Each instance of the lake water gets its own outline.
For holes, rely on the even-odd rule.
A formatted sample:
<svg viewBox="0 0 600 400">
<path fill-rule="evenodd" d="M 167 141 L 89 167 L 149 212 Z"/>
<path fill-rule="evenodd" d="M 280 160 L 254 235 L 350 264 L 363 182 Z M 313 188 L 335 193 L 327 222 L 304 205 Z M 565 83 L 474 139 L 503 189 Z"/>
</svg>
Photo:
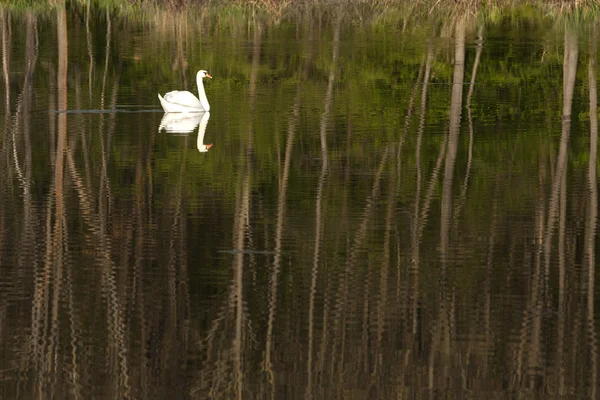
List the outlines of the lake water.
<svg viewBox="0 0 600 400">
<path fill-rule="evenodd" d="M 444 20 L 370 14 L 363 19 L 355 9 L 299 9 L 296 14 L 268 16 L 238 9 L 132 15 L 114 10 L 73 5 L 29 11 L 1 9 L 2 92 L 0 123 L 0 398 L 229 399 L 597 398 L 598 390 L 598 291 L 595 280 L 598 201 L 597 176 L 597 30 L 584 24 L 516 14 L 478 19 L 458 16 Z M 164 116 L 156 95 L 178 88 L 196 92 L 195 73 L 206 68 L 214 78 L 205 82 L 211 115 Z"/>
</svg>

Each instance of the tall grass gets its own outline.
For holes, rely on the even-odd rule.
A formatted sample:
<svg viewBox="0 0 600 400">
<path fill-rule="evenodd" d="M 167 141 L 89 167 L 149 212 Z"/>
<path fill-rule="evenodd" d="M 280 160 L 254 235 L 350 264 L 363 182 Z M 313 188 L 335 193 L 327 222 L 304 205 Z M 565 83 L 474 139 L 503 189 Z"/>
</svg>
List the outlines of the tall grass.
<svg viewBox="0 0 600 400">
<path fill-rule="evenodd" d="M 272 22 L 314 9 L 320 10 L 341 8 L 358 23 L 377 21 L 397 22 L 403 24 L 410 20 L 428 19 L 432 17 L 451 19 L 458 15 L 468 15 L 489 20 L 506 13 L 533 12 L 538 15 L 554 18 L 566 18 L 573 21 L 589 20 L 598 16 L 600 9 L 600 0 L 48 0 L 44 1 L 34 0 L 0 0 L 0 8 L 18 12 L 30 12 L 39 13 L 48 12 L 58 6 L 87 6 L 90 2 L 101 9 L 110 9 L 114 15 L 124 16 L 137 19 L 155 19 L 158 14 L 168 13 L 191 12 L 198 8 L 211 9 L 210 13 L 225 14 L 250 14 L 267 16 Z"/>
</svg>

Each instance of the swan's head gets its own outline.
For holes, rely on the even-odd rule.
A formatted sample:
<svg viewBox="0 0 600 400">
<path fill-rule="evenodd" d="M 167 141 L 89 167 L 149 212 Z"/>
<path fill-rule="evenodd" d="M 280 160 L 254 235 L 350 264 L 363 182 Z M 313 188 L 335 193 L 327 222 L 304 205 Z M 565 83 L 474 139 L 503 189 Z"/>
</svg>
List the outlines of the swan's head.
<svg viewBox="0 0 600 400">
<path fill-rule="evenodd" d="M 201 78 L 205 78 L 206 77 L 212 79 L 212 76 L 205 70 L 201 70 L 198 72 L 198 76 Z"/>
</svg>

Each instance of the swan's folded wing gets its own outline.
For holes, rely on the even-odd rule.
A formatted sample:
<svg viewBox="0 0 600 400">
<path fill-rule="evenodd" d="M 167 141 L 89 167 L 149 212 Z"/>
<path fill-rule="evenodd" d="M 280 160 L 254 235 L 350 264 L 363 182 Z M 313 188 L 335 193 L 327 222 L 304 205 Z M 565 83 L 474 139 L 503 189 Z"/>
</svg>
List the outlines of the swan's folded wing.
<svg viewBox="0 0 600 400">
<path fill-rule="evenodd" d="M 169 92 L 164 95 L 164 100 L 170 103 L 179 105 L 187 107 L 190 107 L 202 109 L 201 103 L 195 95 L 188 91 L 176 91 L 178 90 Z"/>
</svg>

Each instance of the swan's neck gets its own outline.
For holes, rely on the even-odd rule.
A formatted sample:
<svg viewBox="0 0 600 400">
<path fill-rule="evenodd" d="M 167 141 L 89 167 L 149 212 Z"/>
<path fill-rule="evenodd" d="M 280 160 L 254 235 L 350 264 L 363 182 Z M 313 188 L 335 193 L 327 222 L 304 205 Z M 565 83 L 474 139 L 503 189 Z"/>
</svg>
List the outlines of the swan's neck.
<svg viewBox="0 0 600 400">
<path fill-rule="evenodd" d="M 197 78 L 197 84 L 199 95 L 199 100 L 202 106 L 205 111 L 209 111 L 210 107 L 204 88 L 203 84 L 203 80 L 198 73 Z"/>
</svg>

